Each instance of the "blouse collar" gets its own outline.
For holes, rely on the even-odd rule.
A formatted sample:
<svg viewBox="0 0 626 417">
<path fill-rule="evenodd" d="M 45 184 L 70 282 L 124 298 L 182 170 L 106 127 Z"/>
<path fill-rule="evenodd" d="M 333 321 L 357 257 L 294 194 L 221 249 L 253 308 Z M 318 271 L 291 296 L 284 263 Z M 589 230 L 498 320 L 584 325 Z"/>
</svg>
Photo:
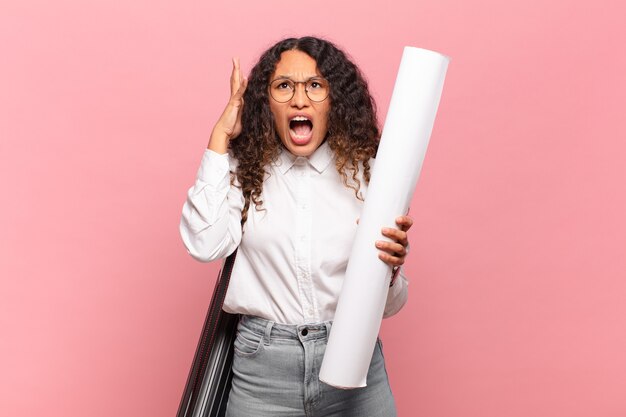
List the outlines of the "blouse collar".
<svg viewBox="0 0 626 417">
<path fill-rule="evenodd" d="M 319 173 L 324 172 L 329 165 L 334 156 L 334 155 L 327 142 L 328 141 L 324 141 L 313 154 L 308 157 L 295 156 L 286 149 L 283 149 L 276 164 L 279 171 L 284 174 L 294 165 L 297 163 L 303 163 L 306 161 Z"/>
</svg>

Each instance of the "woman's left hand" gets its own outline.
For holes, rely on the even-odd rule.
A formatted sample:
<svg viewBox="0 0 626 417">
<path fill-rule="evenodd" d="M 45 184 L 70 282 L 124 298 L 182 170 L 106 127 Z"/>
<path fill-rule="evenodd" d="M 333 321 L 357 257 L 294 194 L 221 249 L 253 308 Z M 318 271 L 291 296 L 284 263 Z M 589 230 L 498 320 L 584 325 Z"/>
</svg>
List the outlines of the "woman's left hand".
<svg viewBox="0 0 626 417">
<path fill-rule="evenodd" d="M 376 241 L 376 246 L 380 251 L 378 257 L 384 262 L 392 267 L 398 267 L 404 264 L 408 249 L 409 244 L 407 231 L 411 228 L 413 221 L 409 216 L 400 216 L 396 218 L 397 228 L 381 228 L 382 235 L 392 240 L 392 242 L 381 240 Z"/>
</svg>

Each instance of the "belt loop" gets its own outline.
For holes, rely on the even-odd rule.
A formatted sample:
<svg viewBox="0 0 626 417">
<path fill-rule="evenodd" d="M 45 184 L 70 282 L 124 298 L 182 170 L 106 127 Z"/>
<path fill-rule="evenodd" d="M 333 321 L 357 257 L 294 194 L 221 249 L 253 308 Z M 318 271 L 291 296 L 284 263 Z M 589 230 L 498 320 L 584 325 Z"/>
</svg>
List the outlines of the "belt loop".
<svg viewBox="0 0 626 417">
<path fill-rule="evenodd" d="M 271 331 L 274 324 L 274 321 L 268 321 L 268 322 L 265 329 L 264 340 L 264 344 L 265 346 L 269 346 L 270 345 L 271 335 Z"/>
<path fill-rule="evenodd" d="M 331 326 L 332 323 L 329 321 L 324 322 L 326 329 L 326 338 L 328 338 L 330 334 Z"/>
</svg>

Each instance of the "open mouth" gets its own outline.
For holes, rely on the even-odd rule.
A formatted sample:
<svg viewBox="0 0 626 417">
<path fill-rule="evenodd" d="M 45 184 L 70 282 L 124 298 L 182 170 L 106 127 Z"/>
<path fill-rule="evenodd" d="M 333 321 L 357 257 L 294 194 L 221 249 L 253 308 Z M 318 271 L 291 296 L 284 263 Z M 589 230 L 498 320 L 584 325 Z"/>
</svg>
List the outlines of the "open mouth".
<svg viewBox="0 0 626 417">
<path fill-rule="evenodd" d="M 303 116 L 296 116 L 290 120 L 289 125 L 290 134 L 294 142 L 298 144 L 302 144 L 306 143 L 311 139 L 312 133 L 313 123 L 307 118 Z"/>
</svg>

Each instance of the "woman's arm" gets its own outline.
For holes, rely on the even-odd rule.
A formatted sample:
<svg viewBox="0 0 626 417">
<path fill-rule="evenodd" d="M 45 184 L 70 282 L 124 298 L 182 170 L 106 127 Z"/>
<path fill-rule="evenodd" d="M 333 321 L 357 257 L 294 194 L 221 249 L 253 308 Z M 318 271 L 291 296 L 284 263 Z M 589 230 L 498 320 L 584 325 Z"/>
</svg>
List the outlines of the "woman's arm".
<svg viewBox="0 0 626 417">
<path fill-rule="evenodd" d="M 242 76 L 240 69 L 240 64 L 238 58 L 233 58 L 233 67 L 230 79 L 230 98 L 227 105 L 212 131 L 208 146 L 209 149 L 219 154 L 223 154 L 227 153 L 229 141 L 236 138 L 242 131 L 241 119 L 244 102 L 243 96 L 247 87 L 248 79 Z"/>
<path fill-rule="evenodd" d="M 244 202 L 240 188 L 230 183 L 236 169 L 236 165 L 227 153 L 229 141 L 237 137 L 241 131 L 241 116 L 244 103 L 243 96 L 247 86 L 247 80 L 241 74 L 238 59 L 233 59 L 233 67 L 230 79 L 230 98 L 224 111 L 215 125 L 198 171 L 194 186 L 190 188 L 183 210 L 180 226 L 181 237 L 190 254 L 196 259 L 206 262 L 225 257 L 234 251 L 241 241 L 241 212 Z"/>
<path fill-rule="evenodd" d="M 228 154 L 221 155 L 206 149 L 194 185 L 189 189 L 182 213 L 180 228 L 181 237 L 190 255 L 200 261 L 207 262 L 226 257 L 236 249 L 241 240 L 241 212 L 244 202 L 243 196 L 240 189 L 235 185 L 231 185 L 230 180 L 232 169 L 229 165 L 230 158 Z"/>
<path fill-rule="evenodd" d="M 395 281 L 389 290 L 383 315 L 383 319 L 389 317 L 397 313 L 405 304 L 408 298 L 408 282 L 405 276 L 402 268 L 400 268 L 399 273 Z"/>
<path fill-rule="evenodd" d="M 392 240 L 391 242 L 382 240 L 376 241 L 376 246 L 380 251 L 378 257 L 397 271 L 392 277 L 391 285 L 389 291 L 383 317 L 388 317 L 397 313 L 403 306 L 406 302 L 408 297 L 408 284 L 402 268 L 407 256 L 409 244 L 407 231 L 411 228 L 413 221 L 409 216 L 399 216 L 396 220 L 397 228 L 383 228 L 381 231 L 382 235 Z"/>
</svg>

